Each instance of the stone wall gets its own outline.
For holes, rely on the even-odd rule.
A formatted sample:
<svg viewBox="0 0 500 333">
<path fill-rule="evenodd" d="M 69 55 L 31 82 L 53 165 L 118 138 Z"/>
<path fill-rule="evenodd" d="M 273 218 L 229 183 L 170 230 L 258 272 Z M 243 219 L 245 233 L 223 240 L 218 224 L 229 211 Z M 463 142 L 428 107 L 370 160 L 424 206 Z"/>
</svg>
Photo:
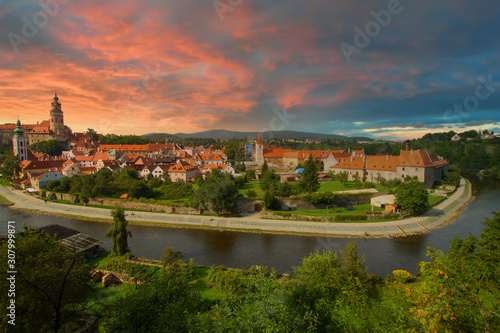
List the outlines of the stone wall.
<svg viewBox="0 0 500 333">
<path fill-rule="evenodd" d="M 390 192 L 380 192 L 376 193 L 370 193 L 348 194 L 344 193 L 342 194 L 337 194 L 334 201 L 330 206 L 335 205 L 339 207 L 352 206 L 356 205 L 369 204 L 372 197 L 388 194 Z M 327 205 L 325 204 L 316 204 L 318 205 L 311 204 L 309 200 L 304 198 L 285 198 L 281 200 L 281 205 L 280 210 L 285 210 L 285 211 L 293 209 L 298 210 L 306 210 L 321 209 L 325 209 Z"/>
<path fill-rule="evenodd" d="M 305 221 L 318 222 L 336 222 L 335 216 L 314 216 L 302 215 L 290 213 L 284 213 L 278 214 L 270 212 L 261 212 L 261 218 L 265 218 L 279 220 Z M 400 214 L 390 214 L 389 212 L 385 212 L 382 214 L 366 214 L 366 220 L 394 219 L 403 219 L 403 216 Z M 346 220 L 341 220 L 340 223 Z M 354 218 L 356 216 L 351 216 Z"/>
</svg>

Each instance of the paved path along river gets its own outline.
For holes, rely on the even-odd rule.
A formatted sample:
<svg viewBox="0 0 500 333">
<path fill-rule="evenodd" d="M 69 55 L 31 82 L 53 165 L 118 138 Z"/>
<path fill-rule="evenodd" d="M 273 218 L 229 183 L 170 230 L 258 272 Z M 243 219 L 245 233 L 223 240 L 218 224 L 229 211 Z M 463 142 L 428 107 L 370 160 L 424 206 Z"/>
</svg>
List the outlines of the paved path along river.
<svg viewBox="0 0 500 333">
<path fill-rule="evenodd" d="M 203 228 L 227 229 L 242 231 L 257 231 L 273 233 L 285 233 L 314 234 L 328 236 L 345 236 L 364 237 L 366 233 L 371 236 L 397 236 L 424 232 L 429 229 L 435 228 L 445 224 L 456 211 L 467 203 L 471 197 L 471 185 L 468 180 L 462 179 L 459 186 L 454 194 L 441 203 L 420 216 L 406 219 L 387 222 L 345 223 L 305 222 L 281 220 L 260 219 L 258 214 L 242 217 L 218 217 L 142 212 L 127 213 L 127 221 L 132 222 L 148 222 L 179 226 Z M 27 209 L 37 213 L 45 213 L 69 216 L 87 220 L 104 219 L 110 219 L 111 217 L 109 209 L 69 205 L 42 201 L 21 191 L 13 190 L 8 187 L 0 186 L 0 194 L 15 204 L 11 208 L 18 209 Z"/>
</svg>

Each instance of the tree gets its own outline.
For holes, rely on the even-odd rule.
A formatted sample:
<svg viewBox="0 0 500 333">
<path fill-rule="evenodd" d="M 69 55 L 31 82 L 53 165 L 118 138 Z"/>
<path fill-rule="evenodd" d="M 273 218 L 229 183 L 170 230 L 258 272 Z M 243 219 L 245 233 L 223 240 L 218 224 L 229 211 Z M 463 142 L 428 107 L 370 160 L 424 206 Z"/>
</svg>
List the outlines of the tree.
<svg viewBox="0 0 500 333">
<path fill-rule="evenodd" d="M 21 171 L 20 162 L 19 158 L 12 153 L 5 157 L 1 167 L 0 172 L 2 173 L 3 177 L 10 181 L 14 178 L 18 178 L 17 177 Z"/>
<path fill-rule="evenodd" d="M 6 278 L 12 278 L 12 274 L 6 273 L 13 268 L 8 266 L 8 260 L 0 260 L 1 274 L 0 287 L 4 294 L 1 298 L 2 315 L 1 320 L 2 331 L 17 332 L 58 332 L 64 324 L 75 319 L 76 312 L 82 309 L 82 305 L 91 290 L 90 281 L 90 267 L 86 264 L 84 256 L 71 250 L 55 239 L 42 234 L 35 230 L 29 230 L 22 234 L 16 234 L 15 243 L 4 241 L 0 249 L 1 258 L 8 258 L 8 251 L 12 251 L 10 246 L 15 244 L 15 269 L 17 273 L 15 277 L 15 306 L 17 315 L 14 326 L 7 324 L 8 317 L 6 311 L 10 299 L 6 297 L 10 287 L 10 281 Z"/>
<path fill-rule="evenodd" d="M 238 192 L 229 174 L 223 174 L 213 173 L 203 186 L 203 195 L 204 201 L 210 203 L 213 210 L 219 213 L 219 215 L 223 213 L 223 211 L 231 211 L 235 206 L 235 197 Z"/>
<path fill-rule="evenodd" d="M 348 178 L 348 173 L 345 171 L 341 173 L 338 176 L 338 178 L 342 186 L 345 186 L 347 182 Z"/>
<path fill-rule="evenodd" d="M 174 270 L 168 270 L 166 274 L 158 279 L 133 292 L 129 293 L 126 297 L 117 298 L 113 303 L 108 306 L 103 316 L 102 325 L 106 332 L 189 332 L 189 322 L 190 314 L 195 313 L 200 311 L 201 297 L 189 284 L 185 274 L 182 274 Z"/>
<path fill-rule="evenodd" d="M 308 159 L 305 161 L 303 166 L 304 170 L 301 176 L 300 187 L 303 192 L 312 193 L 317 191 L 320 187 L 319 179 L 318 175 L 319 167 L 314 160 L 313 156 L 314 155 L 310 154 Z"/>
<path fill-rule="evenodd" d="M 129 196 L 132 198 L 142 198 L 140 197 L 146 198 L 150 198 L 154 197 L 154 191 L 146 184 L 142 181 L 139 180 L 134 183 L 131 187 L 129 191 Z"/>
<path fill-rule="evenodd" d="M 225 146 L 225 150 L 224 152 L 227 157 L 228 160 L 238 161 L 242 161 L 244 159 L 245 153 L 242 143 L 240 140 L 233 139 Z"/>
<path fill-rule="evenodd" d="M 246 172 L 246 176 L 249 181 L 255 180 L 256 178 L 255 174 L 256 174 L 254 169 L 250 170 Z"/>
<path fill-rule="evenodd" d="M 54 139 L 55 140 L 50 140 L 37 142 L 30 145 L 29 146 L 29 150 L 34 150 L 38 152 L 45 153 L 51 156 L 57 156 L 61 155 L 61 154 L 64 149 L 63 144 L 60 142 Z"/>
<path fill-rule="evenodd" d="M 462 239 L 456 237 L 452 242 L 447 254 L 435 249 L 430 248 L 427 255 L 432 262 L 421 262 L 419 271 L 422 282 L 408 290 L 408 294 L 413 306 L 411 310 L 415 318 L 422 324 L 424 329 L 430 331 L 495 332 L 500 330 L 500 316 L 498 312 L 498 304 L 500 304 L 500 253 L 499 249 L 500 239 L 500 213 L 494 212 L 493 218 L 485 221 L 486 227 L 481 234 L 479 240 L 472 236 Z"/>
<path fill-rule="evenodd" d="M 89 138 L 90 136 L 90 139 L 97 142 L 98 140 L 99 142 L 99 136 L 95 130 L 90 128 L 88 128 L 86 133 L 85 133 Z"/>
<path fill-rule="evenodd" d="M 176 251 L 170 246 L 168 246 L 165 250 L 165 251 L 161 258 L 161 262 L 163 266 L 163 267 L 167 267 L 180 261 L 184 258 L 184 253 L 181 251 Z"/>
<path fill-rule="evenodd" d="M 396 198 L 395 204 L 401 206 L 408 212 L 412 214 L 417 212 L 421 210 L 429 209 L 428 194 L 427 190 L 422 183 L 420 183 L 416 177 L 414 178 L 406 177 L 405 181 L 397 186 L 394 191 L 394 194 Z"/>
<path fill-rule="evenodd" d="M 267 191 L 265 193 L 263 199 L 263 204 L 266 209 L 270 209 L 273 210 L 278 209 L 279 205 L 279 202 L 275 196 L 275 191 L 274 186 L 271 185 Z"/>
<path fill-rule="evenodd" d="M 128 223 L 125 218 L 124 210 L 119 207 L 111 211 L 111 214 L 113 218 L 113 225 L 111 229 L 110 228 L 106 234 L 106 238 L 112 238 L 113 242 L 112 249 L 112 254 L 119 256 L 123 255 L 130 251 L 128 247 L 128 241 L 127 237 L 131 237 L 131 232 L 127 230 Z"/>
</svg>

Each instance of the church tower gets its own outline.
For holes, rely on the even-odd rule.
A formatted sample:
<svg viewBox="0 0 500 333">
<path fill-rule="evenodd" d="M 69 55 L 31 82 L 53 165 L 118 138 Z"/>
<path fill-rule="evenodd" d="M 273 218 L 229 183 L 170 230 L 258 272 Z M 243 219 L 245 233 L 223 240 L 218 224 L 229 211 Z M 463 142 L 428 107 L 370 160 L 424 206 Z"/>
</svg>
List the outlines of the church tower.
<svg viewBox="0 0 500 333">
<path fill-rule="evenodd" d="M 60 103 L 56 93 L 55 94 L 52 104 L 51 102 L 52 107 L 50 111 L 50 130 L 55 133 L 65 133 L 65 128 L 63 118 L 63 113 L 61 109 L 61 103 Z"/>
<path fill-rule="evenodd" d="M 20 120 L 18 118 L 16 129 L 14 130 L 13 145 L 13 149 L 14 155 L 18 157 L 20 161 L 28 160 L 28 156 L 27 151 L 28 147 L 27 146 L 28 141 L 21 126 Z"/>
<path fill-rule="evenodd" d="M 258 165 L 260 165 L 264 164 L 264 146 L 261 138 L 261 134 L 259 132 L 258 137 L 255 146 L 254 157 L 255 155 L 255 160 Z"/>
</svg>

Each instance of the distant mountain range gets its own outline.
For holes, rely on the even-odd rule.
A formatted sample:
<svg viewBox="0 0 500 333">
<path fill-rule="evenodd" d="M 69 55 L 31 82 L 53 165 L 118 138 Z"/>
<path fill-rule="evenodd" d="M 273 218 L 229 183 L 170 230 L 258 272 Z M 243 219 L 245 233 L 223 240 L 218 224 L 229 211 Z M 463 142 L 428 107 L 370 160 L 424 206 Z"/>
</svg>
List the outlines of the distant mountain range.
<svg viewBox="0 0 500 333">
<path fill-rule="evenodd" d="M 153 133 L 142 135 L 144 137 L 154 140 L 177 137 L 178 138 L 186 138 L 191 137 L 220 139 L 224 140 L 236 138 L 240 139 L 245 138 L 257 138 L 259 132 L 243 132 L 218 129 L 220 130 L 211 130 L 194 133 L 178 133 L 174 134 L 160 133 Z M 280 138 L 315 139 L 348 140 L 369 141 L 373 141 L 373 139 L 366 137 L 349 137 L 340 135 L 302 132 L 296 131 L 275 131 L 273 132 L 262 132 L 261 134 L 263 138 L 270 138 L 268 137 Z"/>
</svg>

